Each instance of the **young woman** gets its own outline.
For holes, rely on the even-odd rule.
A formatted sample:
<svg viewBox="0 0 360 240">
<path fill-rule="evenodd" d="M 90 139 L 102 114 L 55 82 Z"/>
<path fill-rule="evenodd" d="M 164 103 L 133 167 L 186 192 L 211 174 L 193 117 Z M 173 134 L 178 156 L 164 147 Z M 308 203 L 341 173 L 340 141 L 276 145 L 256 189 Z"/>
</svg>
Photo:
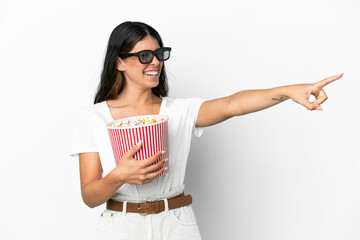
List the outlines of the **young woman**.
<svg viewBox="0 0 360 240">
<path fill-rule="evenodd" d="M 328 98 L 322 88 L 328 84 L 342 77 L 342 74 L 328 78 L 313 84 L 299 84 L 263 90 L 251 90 L 238 92 L 230 96 L 208 101 L 198 98 L 173 98 L 167 96 L 168 88 L 164 62 L 170 58 L 171 48 L 165 46 L 156 30 L 146 24 L 138 22 L 124 22 L 114 29 L 109 39 L 101 80 L 95 98 L 94 105 L 82 112 L 77 130 L 74 136 L 71 153 L 72 156 L 79 156 L 82 197 L 86 205 L 92 208 L 106 203 L 106 208 L 101 215 L 97 229 L 98 239 L 201 239 L 195 216 L 191 206 L 191 195 L 184 195 L 184 178 L 192 133 L 200 138 L 205 127 L 219 123 L 233 117 L 261 110 L 275 105 L 290 98 L 310 110 L 321 110 L 321 104 Z M 163 153 L 159 152 L 146 160 L 138 161 L 132 157 L 143 146 L 141 141 L 127 152 L 116 167 L 106 125 L 114 120 L 131 116 L 152 114 L 169 115 L 168 129 L 169 149 L 169 159 L 162 159 L 153 165 Z M 161 166 L 169 160 L 169 172 L 163 176 L 158 177 L 166 168 Z M 311 94 L 317 99 L 313 102 L 308 101 Z"/>
</svg>

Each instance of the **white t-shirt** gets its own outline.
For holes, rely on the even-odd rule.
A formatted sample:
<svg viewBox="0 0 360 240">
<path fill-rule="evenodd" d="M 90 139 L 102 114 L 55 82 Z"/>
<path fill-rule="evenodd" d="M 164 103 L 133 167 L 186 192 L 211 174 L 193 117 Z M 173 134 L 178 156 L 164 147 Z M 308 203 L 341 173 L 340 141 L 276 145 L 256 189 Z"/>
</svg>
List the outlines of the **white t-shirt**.
<svg viewBox="0 0 360 240">
<path fill-rule="evenodd" d="M 184 182 L 186 166 L 190 149 L 191 138 L 193 134 L 199 138 L 202 134 L 205 128 L 195 128 L 198 113 L 201 105 L 205 100 L 198 98 L 184 98 L 162 97 L 162 101 L 160 109 L 159 115 L 167 115 L 169 118 L 168 122 L 169 172 L 163 176 L 156 178 L 151 182 L 145 185 L 123 184 L 112 198 L 125 201 L 141 201 L 150 198 L 154 199 L 176 195 L 184 190 Z M 88 152 L 98 152 L 99 154 L 103 170 L 103 176 L 105 176 L 116 167 L 115 161 L 106 125 L 111 122 L 114 121 L 107 104 L 104 100 L 84 110 L 80 115 L 78 125 L 74 133 L 70 150 L 70 155 L 78 159 L 79 153 Z"/>
</svg>

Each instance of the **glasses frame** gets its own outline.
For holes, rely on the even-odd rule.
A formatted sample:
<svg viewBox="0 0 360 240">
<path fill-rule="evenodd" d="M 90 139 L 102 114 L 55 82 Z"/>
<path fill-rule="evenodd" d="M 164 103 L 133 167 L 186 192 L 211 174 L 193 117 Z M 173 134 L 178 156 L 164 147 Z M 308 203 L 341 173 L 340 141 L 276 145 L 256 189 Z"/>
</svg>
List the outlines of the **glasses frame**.
<svg viewBox="0 0 360 240">
<path fill-rule="evenodd" d="M 124 59 L 131 56 L 137 56 L 140 62 L 140 63 L 145 64 L 151 63 L 153 61 L 154 55 L 160 61 L 165 61 L 169 59 L 170 57 L 171 47 L 162 47 L 155 50 L 156 51 L 149 50 L 145 50 L 134 53 L 129 53 L 119 54 L 119 57 L 122 59 Z M 152 57 L 150 61 L 148 62 L 143 62 L 141 61 L 140 56 L 143 52 L 150 52 L 152 53 Z M 160 51 L 165 51 L 163 50 L 168 50 L 169 52 L 169 57 L 167 58 L 168 59 L 160 60 L 158 55 Z"/>
</svg>

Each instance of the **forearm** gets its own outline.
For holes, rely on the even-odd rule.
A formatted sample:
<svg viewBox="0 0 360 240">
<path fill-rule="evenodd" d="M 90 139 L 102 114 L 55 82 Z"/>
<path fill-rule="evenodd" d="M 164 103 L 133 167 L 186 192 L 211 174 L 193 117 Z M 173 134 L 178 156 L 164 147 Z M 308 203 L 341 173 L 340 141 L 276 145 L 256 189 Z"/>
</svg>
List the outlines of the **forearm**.
<svg viewBox="0 0 360 240">
<path fill-rule="evenodd" d="M 287 86 L 278 87 L 269 89 L 259 90 L 251 90 L 241 91 L 229 96 L 229 102 L 228 109 L 230 116 L 237 116 L 246 114 L 262 110 L 268 108 L 286 100 L 289 99 L 288 95 L 286 94 Z"/>
<path fill-rule="evenodd" d="M 87 205 L 92 208 L 100 205 L 104 203 L 113 196 L 113 194 L 124 184 L 120 182 L 117 182 L 112 176 L 112 172 L 111 172 L 103 178 L 96 180 L 93 181 L 85 185 L 82 190 L 82 196 L 85 203 Z"/>
</svg>

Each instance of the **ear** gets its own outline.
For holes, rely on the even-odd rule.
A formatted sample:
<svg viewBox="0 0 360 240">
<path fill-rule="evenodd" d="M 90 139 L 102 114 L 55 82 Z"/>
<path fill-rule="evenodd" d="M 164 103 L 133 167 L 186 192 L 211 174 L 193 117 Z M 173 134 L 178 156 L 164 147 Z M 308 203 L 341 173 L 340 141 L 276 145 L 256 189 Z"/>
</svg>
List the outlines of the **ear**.
<svg viewBox="0 0 360 240">
<path fill-rule="evenodd" d="M 124 61 L 119 57 L 117 57 L 116 66 L 119 71 L 125 71 L 124 65 L 125 65 Z"/>
</svg>

